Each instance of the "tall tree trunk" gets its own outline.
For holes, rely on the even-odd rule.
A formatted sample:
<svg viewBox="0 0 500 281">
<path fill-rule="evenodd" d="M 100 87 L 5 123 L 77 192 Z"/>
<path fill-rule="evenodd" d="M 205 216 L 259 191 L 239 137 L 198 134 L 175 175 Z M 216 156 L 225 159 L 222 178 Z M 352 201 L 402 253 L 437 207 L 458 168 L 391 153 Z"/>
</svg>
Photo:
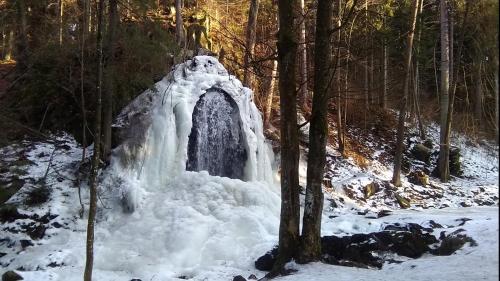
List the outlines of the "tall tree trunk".
<svg viewBox="0 0 500 281">
<path fill-rule="evenodd" d="M 386 110 L 387 106 L 388 85 L 388 52 L 387 41 L 384 37 L 383 42 L 383 71 L 382 69 L 383 75 L 383 85 L 381 101 L 381 107 Z M 383 25 L 385 29 L 386 22 L 385 15 L 383 15 Z"/>
<path fill-rule="evenodd" d="M 465 3 L 465 12 L 462 24 L 461 32 L 462 31 L 459 43 L 457 58 L 457 65 L 456 67 L 457 71 L 453 72 L 453 76 L 451 78 L 451 85 L 450 97 L 448 107 L 444 141 L 444 146 L 442 147 L 445 151 L 442 155 L 444 155 L 444 161 L 441 161 L 442 166 L 440 166 L 440 177 L 443 182 L 448 181 L 450 171 L 449 170 L 449 155 L 450 145 L 451 129 L 452 119 L 454 107 L 454 102 L 457 83 L 462 51 L 465 35 L 465 27 L 467 23 L 470 2 L 466 0 Z M 454 33 L 450 33 L 450 37 L 452 37 Z M 450 20 L 450 25 L 454 24 Z M 441 156 L 441 150 L 439 155 Z M 450 30 L 453 31 L 453 29 Z M 442 163 L 443 162 L 447 164 Z"/>
<path fill-rule="evenodd" d="M 476 121 L 477 125 L 481 123 L 482 115 L 482 102 L 483 98 L 482 91 L 482 78 L 481 73 L 482 63 L 480 59 L 480 57 L 475 64 L 474 70 L 475 72 L 475 83 L 474 98 L 475 96 L 474 103 L 474 117 Z"/>
<path fill-rule="evenodd" d="M 326 159 L 326 144 L 328 133 L 327 113 L 332 74 L 330 67 L 332 62 L 332 48 L 330 40 L 331 36 L 330 28 L 333 18 L 333 0 L 318 0 L 317 16 L 316 23 L 316 32 L 314 58 L 315 65 L 314 74 L 315 79 L 312 112 L 310 122 L 307 173 L 307 185 L 305 198 L 301 247 L 299 262 L 307 262 L 319 260 L 321 255 L 321 218 L 323 202 L 322 184 Z"/>
<path fill-rule="evenodd" d="M 281 209 L 279 233 L 279 251 L 277 260 L 269 276 L 276 276 L 283 268 L 286 262 L 297 255 L 299 243 L 299 224 L 300 216 L 299 193 L 299 180 L 298 173 L 299 151 L 296 98 L 296 85 L 295 81 L 296 73 L 297 36 L 295 23 L 296 13 L 298 9 L 298 0 L 279 0 L 278 5 L 279 12 L 278 55 L 279 83 L 280 100 L 281 150 Z"/>
<path fill-rule="evenodd" d="M 103 138 L 102 159 L 108 160 L 110 154 L 112 142 L 112 127 L 111 129 L 113 112 L 113 96 L 114 88 L 113 73 L 116 38 L 116 33 L 118 28 L 119 20 L 117 8 L 117 0 L 109 0 L 109 24 L 106 38 L 105 49 L 105 55 L 106 61 L 104 77 L 104 97 L 103 104 L 104 112 L 102 128 L 103 130 Z"/>
<path fill-rule="evenodd" d="M 95 126 L 94 139 L 94 146 L 89 184 L 90 188 L 90 204 L 89 209 L 87 230 L 86 249 L 86 263 L 84 271 L 84 281 L 92 281 L 93 259 L 94 230 L 95 224 L 95 220 L 97 208 L 97 179 L 100 160 L 101 127 L 101 114 L 102 108 L 101 104 L 102 92 L 103 64 L 103 42 L 102 38 L 103 20 L 104 0 L 99 0 L 97 12 L 97 48 L 98 54 L 97 75 L 96 90 L 97 94 L 96 101 Z"/>
<path fill-rule="evenodd" d="M 398 124 L 397 134 L 396 149 L 394 167 L 394 171 L 392 181 L 395 186 L 401 186 L 401 167 L 403 155 L 404 145 L 404 136 L 405 128 L 404 124 L 406 118 L 407 102 L 409 90 L 410 76 L 412 53 L 414 33 L 415 29 L 418 6 L 420 0 L 413 0 L 411 8 L 410 27 L 407 37 L 407 44 L 405 52 L 405 76 L 403 90 L 403 95 L 400 106 L 400 110 Z"/>
<path fill-rule="evenodd" d="M 182 15 L 183 1 L 181 0 L 175 0 L 176 22 L 176 38 L 178 45 L 184 47 L 184 46 L 186 42 L 184 34 L 183 20 Z"/>
<path fill-rule="evenodd" d="M 26 14 L 27 12 L 25 2 L 24 0 L 17 0 L 16 4 L 18 27 L 18 32 L 16 42 L 16 67 L 19 74 L 23 73 L 28 67 L 28 41 L 27 30 L 28 26 Z"/>
<path fill-rule="evenodd" d="M 368 51 L 367 49 L 365 53 L 364 64 L 364 88 L 365 108 L 365 127 L 366 125 L 366 118 L 367 110 L 368 110 L 370 106 L 370 102 L 369 81 L 369 70 Z M 365 36 L 367 37 L 369 36 L 368 31 L 368 0 L 365 0 L 365 23 L 364 27 L 365 31 Z"/>
<path fill-rule="evenodd" d="M 63 24 L 64 6 L 64 0 L 59 0 L 58 3 L 58 7 L 59 25 L 58 29 L 59 31 L 59 46 L 62 46 L 63 38 L 63 31 L 64 29 Z"/>
<path fill-rule="evenodd" d="M 253 79 L 253 70 L 251 66 L 251 61 L 254 54 L 254 50 L 256 41 L 256 33 L 257 21 L 259 5 L 259 0 L 251 0 L 250 3 L 248 21 L 246 29 L 246 45 L 245 43 L 246 50 L 244 56 L 244 78 L 243 83 L 248 87 L 252 87 Z"/>
<path fill-rule="evenodd" d="M 268 86 L 266 88 L 268 92 L 266 99 L 266 106 L 264 114 L 264 123 L 265 121 L 264 127 L 269 129 L 272 112 L 272 107 L 274 92 L 276 78 L 275 78 L 277 73 L 278 61 L 277 60 L 273 60 L 273 66 L 271 71 L 271 75 L 269 79 Z"/>
<path fill-rule="evenodd" d="M 341 16 L 342 16 L 341 12 L 342 0 L 337 0 L 337 28 L 339 28 L 337 36 L 337 57 L 336 75 L 337 101 L 336 99 L 337 112 L 336 113 L 337 125 L 338 149 L 342 156 L 345 150 L 344 145 L 343 133 L 342 110 L 342 104 L 341 95 L 342 91 L 341 78 L 341 74 L 340 70 L 341 60 L 340 47 L 342 38 L 341 35 L 342 34 L 340 29 L 341 25 Z"/>
<path fill-rule="evenodd" d="M 80 21 L 80 74 L 80 95 L 81 103 L 82 125 L 82 154 L 81 163 L 83 164 L 85 160 L 86 156 L 87 142 L 87 122 L 86 107 L 85 102 L 86 102 L 84 89 L 85 85 L 85 55 L 86 37 L 88 30 L 88 7 L 89 5 L 88 0 L 82 0 L 79 2 L 82 14 Z M 78 192 L 80 207 L 80 218 L 82 218 L 85 211 L 85 207 L 82 201 L 81 192 L 81 183 L 78 186 Z"/>
<path fill-rule="evenodd" d="M 440 15 L 441 45 L 441 83 L 440 106 L 440 141 L 439 164 L 439 169 L 441 181 L 446 182 L 448 177 L 444 177 L 449 169 L 449 164 L 446 155 L 445 135 L 446 129 L 446 124 L 448 112 L 449 96 L 450 50 L 449 30 L 448 7 L 447 0 L 440 0 Z"/>
<path fill-rule="evenodd" d="M 299 81 L 300 86 L 299 93 L 299 105 L 303 110 L 307 110 L 308 89 L 308 85 L 307 56 L 306 28 L 305 7 L 304 0 L 300 0 L 300 12 L 301 16 L 297 19 L 300 21 L 299 46 L 298 45 L 299 53 L 299 65 L 300 73 L 299 71 L 300 83 Z"/>
<path fill-rule="evenodd" d="M 423 11 L 423 0 L 419 0 L 418 19 L 418 27 L 417 25 L 418 30 L 417 43 L 416 51 L 417 53 L 415 63 L 415 75 L 414 96 L 415 106 L 418 122 L 420 138 L 424 140 L 426 137 L 426 133 L 421 114 L 420 105 L 420 72 L 419 61 L 420 51 L 421 37 L 423 26 L 422 9 Z"/>
</svg>

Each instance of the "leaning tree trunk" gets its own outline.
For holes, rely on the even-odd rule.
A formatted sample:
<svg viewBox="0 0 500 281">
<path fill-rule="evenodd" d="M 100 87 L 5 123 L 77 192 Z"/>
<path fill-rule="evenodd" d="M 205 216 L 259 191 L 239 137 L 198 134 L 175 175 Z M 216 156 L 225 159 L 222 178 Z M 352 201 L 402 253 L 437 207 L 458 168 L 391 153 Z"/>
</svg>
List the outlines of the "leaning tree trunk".
<svg viewBox="0 0 500 281">
<path fill-rule="evenodd" d="M 449 170 L 449 164 L 446 157 L 445 138 L 446 125 L 449 99 L 449 77 L 450 55 L 448 17 L 448 6 L 446 0 L 440 0 L 440 26 L 441 34 L 440 38 L 441 44 L 441 66 L 440 113 L 440 141 L 439 164 L 440 177 L 443 182 L 447 181 L 447 178 L 443 178 L 444 172 Z"/>
<path fill-rule="evenodd" d="M 117 0 L 109 0 L 109 24 L 106 38 L 105 51 L 106 63 L 104 77 L 104 97 L 103 104 L 104 112 L 102 128 L 103 134 L 103 139 L 102 158 L 106 160 L 109 158 L 112 142 L 112 130 L 113 102 L 114 83 L 112 74 L 114 63 L 116 37 L 119 21 L 117 7 Z"/>
<path fill-rule="evenodd" d="M 331 35 L 330 28 L 333 18 L 333 0 L 318 0 L 318 4 L 316 24 L 316 33 L 314 57 L 315 69 L 314 75 L 315 79 L 312 112 L 310 122 L 307 173 L 307 185 L 305 198 L 301 247 L 301 251 L 299 257 L 299 262 L 307 262 L 319 260 L 321 255 L 321 218 L 323 202 L 322 184 L 326 159 L 326 143 L 328 135 L 328 121 L 327 116 L 329 93 L 333 74 L 330 68 L 332 61 L 332 48 L 330 40 Z"/>
<path fill-rule="evenodd" d="M 407 44 L 405 54 L 405 76 L 403 90 L 403 96 L 401 101 L 397 132 L 396 151 L 394 165 L 394 171 L 392 181 L 395 186 L 401 186 L 401 181 L 400 177 L 404 146 L 404 138 L 405 126 L 404 126 L 406 114 L 409 89 L 410 76 L 412 53 L 414 33 L 415 29 L 419 0 L 413 0 L 411 8 L 410 27 L 407 37 Z"/>
<path fill-rule="evenodd" d="M 286 263 L 292 258 L 296 256 L 299 244 L 299 226 L 300 216 L 299 193 L 299 179 L 298 174 L 299 152 L 296 99 L 296 85 L 295 81 L 296 69 L 297 38 L 295 22 L 298 0 L 279 0 L 278 4 L 279 14 L 278 51 L 279 86 L 280 99 L 281 155 L 281 209 L 279 233 L 279 248 L 277 260 L 272 270 L 268 276 L 275 276 L 280 273 Z"/>
<path fill-rule="evenodd" d="M 303 110 L 307 110 L 308 88 L 308 82 L 307 59 L 307 53 L 306 30 L 306 24 L 305 9 L 304 0 L 300 0 L 300 11 L 301 17 L 297 19 L 300 21 L 299 44 L 298 48 L 299 50 L 299 70 L 300 68 L 299 75 L 300 79 L 299 98 L 299 105 Z"/>
<path fill-rule="evenodd" d="M 254 52 L 255 45 L 256 41 L 256 34 L 257 20 L 259 5 L 259 0 L 251 0 L 250 3 L 248 21 L 246 29 L 246 42 L 245 46 L 246 48 L 244 56 L 244 78 L 243 82 L 247 87 L 251 87 L 253 82 L 253 70 L 251 66 L 251 62 Z"/>
<path fill-rule="evenodd" d="M 86 249 L 86 263 L 84 271 L 84 281 L 92 281 L 93 259 L 94 230 L 95 224 L 95 220 L 97 208 L 97 178 L 100 159 L 101 127 L 101 113 L 102 109 L 101 105 L 102 91 L 103 65 L 103 46 L 102 39 L 104 0 L 100 0 L 98 3 L 97 16 L 97 50 L 98 54 L 97 73 L 97 78 L 96 93 L 97 91 L 96 104 L 94 142 L 94 146 L 89 184 L 90 188 L 90 204 L 89 209 L 87 230 Z"/>
</svg>

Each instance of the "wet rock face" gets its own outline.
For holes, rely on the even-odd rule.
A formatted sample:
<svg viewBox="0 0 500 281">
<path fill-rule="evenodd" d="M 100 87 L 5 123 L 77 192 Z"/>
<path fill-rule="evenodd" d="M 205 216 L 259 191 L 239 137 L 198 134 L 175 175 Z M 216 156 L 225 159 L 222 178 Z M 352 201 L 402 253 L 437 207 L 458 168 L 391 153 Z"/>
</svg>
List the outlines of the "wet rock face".
<svg viewBox="0 0 500 281">
<path fill-rule="evenodd" d="M 245 162 L 247 158 L 247 154 L 245 142 L 242 131 L 240 115 L 238 107 L 235 101 L 226 93 L 222 89 L 211 88 L 204 94 L 199 99 L 194 109 L 192 119 L 193 125 L 189 136 L 188 149 L 188 160 L 186 166 L 187 171 L 208 171 L 209 175 L 227 177 L 237 179 L 243 179 Z"/>
</svg>

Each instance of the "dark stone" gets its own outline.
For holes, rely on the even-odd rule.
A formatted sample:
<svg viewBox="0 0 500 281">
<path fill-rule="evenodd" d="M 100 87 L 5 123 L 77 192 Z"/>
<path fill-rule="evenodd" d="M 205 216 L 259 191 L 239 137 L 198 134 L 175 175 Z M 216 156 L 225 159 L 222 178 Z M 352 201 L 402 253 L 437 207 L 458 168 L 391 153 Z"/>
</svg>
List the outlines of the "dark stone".
<svg viewBox="0 0 500 281">
<path fill-rule="evenodd" d="M 252 280 L 256 280 L 259 279 L 255 276 L 257 275 L 252 274 L 246 279 Z"/>
<path fill-rule="evenodd" d="M 235 276 L 234 275 L 233 281 L 247 281 L 243 276 L 239 275 Z"/>
<path fill-rule="evenodd" d="M 13 271 L 6 271 L 2 276 L 2 281 L 12 281 L 23 280 L 23 279 L 20 275 Z"/>
<path fill-rule="evenodd" d="M 133 278 L 135 279 L 131 279 L 130 281 L 143 281 L 141 279 Z"/>
<path fill-rule="evenodd" d="M 244 170 L 247 157 L 246 145 L 242 130 L 242 123 L 238 106 L 231 96 L 221 89 L 216 88 L 212 88 L 200 97 L 193 111 L 192 121 L 193 125 L 189 136 L 188 147 L 188 159 L 186 165 L 186 170 L 191 171 L 197 171 L 206 170 L 210 175 L 227 177 L 237 179 L 243 179 Z"/>
<path fill-rule="evenodd" d="M 430 149 L 433 149 L 434 144 L 433 143 L 431 139 L 426 139 L 423 144 L 425 146 Z"/>
<path fill-rule="evenodd" d="M 45 234 L 46 227 L 42 224 L 37 224 L 39 225 L 29 226 L 28 225 L 27 233 L 30 237 L 31 239 L 36 240 L 43 238 Z"/>
<path fill-rule="evenodd" d="M 31 240 L 27 240 L 23 239 L 24 240 L 20 240 L 21 246 L 24 249 L 30 246 L 34 246 L 33 242 Z"/>
<path fill-rule="evenodd" d="M 471 246 L 477 246 L 477 242 L 470 237 L 464 234 L 460 234 L 464 229 L 460 229 L 453 232 L 446 236 L 445 236 L 443 231 L 440 238 L 442 241 L 439 247 L 430 251 L 432 254 L 440 256 L 447 256 L 452 254 L 463 247 L 465 243 L 469 242 Z"/>
<path fill-rule="evenodd" d="M 276 261 L 278 253 L 278 247 L 274 247 L 272 250 L 267 252 L 267 253 L 260 257 L 255 261 L 255 265 L 256 269 L 263 271 L 269 271 L 273 268 L 274 264 Z"/>
<path fill-rule="evenodd" d="M 392 214 L 392 211 L 388 210 L 381 210 L 381 211 L 377 213 L 377 218 L 385 217 L 388 216 Z"/>
<path fill-rule="evenodd" d="M 52 223 L 52 226 L 56 228 L 60 228 L 63 226 L 59 223 L 57 222 L 53 222 L 55 223 Z"/>
</svg>

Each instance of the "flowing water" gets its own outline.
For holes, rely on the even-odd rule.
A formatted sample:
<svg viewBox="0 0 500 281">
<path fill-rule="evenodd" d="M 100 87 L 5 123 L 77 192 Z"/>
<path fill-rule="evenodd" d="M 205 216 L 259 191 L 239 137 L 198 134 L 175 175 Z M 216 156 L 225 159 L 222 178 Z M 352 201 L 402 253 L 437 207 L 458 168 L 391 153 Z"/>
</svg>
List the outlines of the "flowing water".
<svg viewBox="0 0 500 281">
<path fill-rule="evenodd" d="M 234 100 L 226 93 L 218 89 L 209 89 L 207 93 L 201 96 L 194 109 L 192 120 L 193 124 L 189 138 L 188 149 L 188 160 L 186 166 L 187 171 L 208 171 L 210 175 L 227 177 L 238 179 L 243 179 L 245 163 L 247 159 L 247 154 L 241 127 L 241 121 L 238 107 Z"/>
</svg>

